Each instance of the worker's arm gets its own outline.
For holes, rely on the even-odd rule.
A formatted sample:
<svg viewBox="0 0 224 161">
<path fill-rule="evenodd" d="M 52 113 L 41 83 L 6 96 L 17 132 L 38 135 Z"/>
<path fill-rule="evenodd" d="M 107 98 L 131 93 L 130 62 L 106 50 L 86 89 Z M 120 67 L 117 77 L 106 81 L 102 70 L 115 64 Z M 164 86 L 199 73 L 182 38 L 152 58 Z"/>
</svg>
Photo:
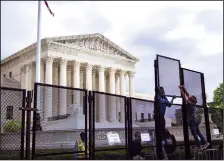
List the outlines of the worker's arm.
<svg viewBox="0 0 224 161">
<path fill-rule="evenodd" d="M 172 106 L 173 102 L 176 97 L 175 94 L 170 102 L 167 100 L 169 102 L 167 106 L 170 107 Z"/>
<path fill-rule="evenodd" d="M 190 101 L 189 98 L 189 94 L 184 92 L 184 88 L 185 89 L 183 86 L 179 86 L 181 93 L 182 96 L 184 100 L 187 104 L 192 104 L 194 103 Z"/>
</svg>

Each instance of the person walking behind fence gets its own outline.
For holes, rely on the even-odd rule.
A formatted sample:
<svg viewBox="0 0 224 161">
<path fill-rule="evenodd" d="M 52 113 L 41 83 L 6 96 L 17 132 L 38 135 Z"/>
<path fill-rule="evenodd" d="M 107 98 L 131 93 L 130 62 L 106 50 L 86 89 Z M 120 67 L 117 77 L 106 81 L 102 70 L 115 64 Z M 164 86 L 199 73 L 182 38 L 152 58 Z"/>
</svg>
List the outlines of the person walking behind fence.
<svg viewBox="0 0 224 161">
<path fill-rule="evenodd" d="M 140 132 L 136 132 L 135 134 L 135 138 L 132 143 L 132 154 L 133 160 L 144 160 L 143 155 L 143 153 L 141 153 L 142 147 L 141 140 L 141 136 Z"/>
<path fill-rule="evenodd" d="M 191 132 L 195 140 L 197 147 L 195 150 L 202 150 L 207 148 L 210 144 L 206 141 L 204 136 L 202 134 L 199 129 L 199 121 L 197 117 L 196 110 L 196 106 L 197 100 L 195 96 L 193 95 L 189 95 L 189 94 L 185 88 L 185 87 L 180 85 L 179 87 L 181 92 L 181 94 L 183 98 L 186 103 L 187 107 L 187 113 L 188 123 L 191 130 Z"/>
<path fill-rule="evenodd" d="M 158 87 L 158 94 L 157 99 L 159 103 L 160 111 L 160 117 L 159 121 L 160 125 L 159 127 L 159 131 L 161 138 L 161 140 L 165 142 L 166 144 L 167 142 L 165 136 L 164 137 L 165 131 L 165 124 L 166 126 L 165 119 L 165 115 L 167 106 L 170 107 L 172 106 L 173 102 L 176 97 L 175 94 L 173 97 L 171 101 L 169 102 L 165 95 L 165 92 L 163 87 Z M 155 113 L 156 113 L 154 110 L 154 116 L 155 118 Z"/>
<path fill-rule="evenodd" d="M 74 157 L 77 161 L 77 159 L 79 160 L 83 160 L 87 159 L 85 157 L 85 149 L 86 151 L 85 142 L 87 141 L 87 158 L 89 153 L 88 148 L 88 142 L 86 138 L 85 134 L 86 133 L 82 132 L 80 134 L 80 139 L 76 140 L 74 148 L 74 153 L 75 151 Z"/>
</svg>

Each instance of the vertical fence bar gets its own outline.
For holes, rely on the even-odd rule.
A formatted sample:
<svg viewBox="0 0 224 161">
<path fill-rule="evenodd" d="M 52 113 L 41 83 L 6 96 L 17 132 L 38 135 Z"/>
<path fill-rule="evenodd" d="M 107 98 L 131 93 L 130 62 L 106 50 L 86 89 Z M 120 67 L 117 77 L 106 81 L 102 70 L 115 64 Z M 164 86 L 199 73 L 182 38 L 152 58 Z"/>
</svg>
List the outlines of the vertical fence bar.
<svg viewBox="0 0 224 161">
<path fill-rule="evenodd" d="M 122 97 L 121 99 L 124 99 L 124 103 L 125 117 L 125 145 L 126 155 L 126 159 L 130 158 L 129 157 L 129 146 L 128 146 L 130 142 L 128 139 L 129 137 L 129 120 L 128 111 L 128 107 L 129 107 L 126 101 L 127 101 L 125 96 L 125 98 Z"/>
<path fill-rule="evenodd" d="M 85 145 L 85 159 L 87 159 L 88 149 L 88 139 L 87 135 L 88 137 L 87 133 L 88 131 L 87 130 L 88 126 L 87 128 L 88 124 L 87 123 L 88 119 L 87 121 L 88 114 L 87 107 L 88 103 L 91 104 L 91 99 L 89 102 L 88 99 L 87 91 L 84 92 L 83 105 L 83 109 L 85 112 L 84 111 L 85 119 L 85 139 L 86 137 Z"/>
<path fill-rule="evenodd" d="M 36 113 L 37 106 L 36 108 L 37 104 L 37 85 L 35 82 L 34 87 L 34 102 L 33 107 L 34 105 L 33 120 L 32 135 L 32 160 L 36 159 L 35 158 L 35 153 L 36 139 L 36 119 L 37 111 Z"/>
<path fill-rule="evenodd" d="M 188 129 L 187 114 L 186 104 L 183 98 L 182 100 L 182 113 L 183 127 L 184 139 L 185 155 L 185 159 L 191 159 L 190 146 L 189 136 Z M 182 69 L 180 64 L 180 84 L 183 85 L 184 85 L 184 78 L 183 67 Z"/>
<path fill-rule="evenodd" d="M 159 81 L 158 64 L 158 57 L 157 55 L 157 60 L 154 60 L 154 64 L 155 80 L 155 93 L 154 108 L 155 113 L 154 111 L 154 113 L 155 117 L 154 115 L 155 121 L 155 128 L 156 144 L 156 153 L 157 159 L 161 159 L 162 158 L 161 154 L 162 152 L 162 148 L 161 139 L 159 134 L 160 116 L 160 111 L 158 102 L 157 98 L 158 94 L 157 89 L 159 86 Z"/>
<path fill-rule="evenodd" d="M 31 91 L 27 91 L 27 115 L 26 130 L 26 159 L 29 160 L 30 160 L 30 134 L 31 126 L 30 128 L 31 124 L 31 109 L 30 111 L 31 107 L 31 104 L 32 100 Z"/>
<path fill-rule="evenodd" d="M 91 98 L 92 96 L 93 103 L 91 107 L 92 109 L 92 115 L 93 113 L 92 118 L 92 132 L 93 130 L 92 137 L 92 148 L 93 152 L 92 155 L 92 159 L 95 160 L 95 101 L 96 97 L 95 94 L 96 96 L 95 92 L 90 92 Z"/>
<path fill-rule="evenodd" d="M 127 109 L 127 113 L 128 129 L 128 152 L 129 160 L 130 160 L 134 159 L 132 157 L 132 142 L 133 138 L 132 129 L 133 131 L 132 126 L 132 99 L 127 97 L 126 96 L 125 102 L 126 100 Z"/>
<path fill-rule="evenodd" d="M 93 115 L 92 110 L 92 106 L 90 102 L 89 104 L 89 159 L 92 160 L 93 159 L 92 156 L 93 151 L 92 144 L 92 138 L 93 140 L 92 135 L 92 120 L 93 122 L 92 117 L 92 113 Z M 91 95 L 91 91 L 89 91 L 88 96 L 89 98 Z"/>
<path fill-rule="evenodd" d="M 22 105 L 22 111 L 21 109 L 22 113 L 21 130 L 21 148 L 20 159 L 23 160 L 24 158 L 24 144 L 25 130 L 25 110 L 23 108 L 25 108 L 26 104 L 26 90 L 23 90 L 23 96 L 22 100 L 23 98 Z"/>
<path fill-rule="evenodd" d="M 210 144 L 209 148 L 212 148 L 211 136 L 209 119 L 208 106 L 207 108 L 206 97 L 205 86 L 204 79 L 204 75 L 205 74 L 201 73 L 201 78 L 202 92 L 203 106 L 204 110 L 204 114 L 205 122 L 206 132 L 207 140 Z"/>
</svg>

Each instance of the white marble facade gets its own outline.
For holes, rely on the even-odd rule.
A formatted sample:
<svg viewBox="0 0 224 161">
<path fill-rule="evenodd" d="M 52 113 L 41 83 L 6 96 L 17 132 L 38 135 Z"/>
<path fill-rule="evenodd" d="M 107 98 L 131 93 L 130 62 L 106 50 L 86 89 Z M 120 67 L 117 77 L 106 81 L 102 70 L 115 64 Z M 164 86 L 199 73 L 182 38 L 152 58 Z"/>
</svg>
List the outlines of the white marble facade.
<svg viewBox="0 0 224 161">
<path fill-rule="evenodd" d="M 125 79 L 127 76 L 129 80 L 129 96 L 134 97 L 134 85 L 135 65 L 139 60 L 100 34 L 93 34 L 89 35 L 84 35 L 48 38 L 42 40 L 41 63 L 41 83 L 72 87 L 121 95 L 126 96 Z M 44 120 L 51 117 L 59 115 L 64 115 L 68 114 L 70 104 L 81 104 L 82 98 L 80 98 L 80 92 L 75 92 L 72 94 L 74 98 L 68 101 L 66 90 L 59 90 L 59 95 L 55 96 L 55 93 L 49 88 L 45 88 L 44 95 L 44 104 L 40 105 L 41 118 Z M 20 79 L 21 87 L 30 90 L 34 89 L 35 75 L 35 52 L 36 44 L 33 44 L 8 58 L 2 61 L 2 67 L 5 68 L 10 67 L 3 63 L 15 59 L 18 61 L 19 56 L 19 66 L 21 70 Z M 111 97 L 111 101 L 108 101 L 108 106 L 104 104 L 102 100 L 98 100 L 98 117 L 97 121 L 101 123 L 105 122 L 114 123 L 118 122 L 118 109 L 121 113 L 121 122 L 124 122 L 124 106 L 116 104 L 123 104 L 122 99 L 118 102 Z M 56 96 L 59 99 L 55 101 Z"/>
</svg>

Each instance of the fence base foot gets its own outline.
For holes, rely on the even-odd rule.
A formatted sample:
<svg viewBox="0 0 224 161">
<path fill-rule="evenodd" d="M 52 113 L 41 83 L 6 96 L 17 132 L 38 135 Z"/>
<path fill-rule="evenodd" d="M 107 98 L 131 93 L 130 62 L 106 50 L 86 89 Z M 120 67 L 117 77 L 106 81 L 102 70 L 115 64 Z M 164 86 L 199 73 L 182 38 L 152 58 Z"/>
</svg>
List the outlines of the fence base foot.
<svg viewBox="0 0 224 161">
<path fill-rule="evenodd" d="M 40 114 L 38 113 L 36 113 L 36 118 L 35 116 L 36 120 L 36 126 L 35 124 L 36 128 L 36 131 L 42 131 L 42 129 L 40 121 Z"/>
</svg>

